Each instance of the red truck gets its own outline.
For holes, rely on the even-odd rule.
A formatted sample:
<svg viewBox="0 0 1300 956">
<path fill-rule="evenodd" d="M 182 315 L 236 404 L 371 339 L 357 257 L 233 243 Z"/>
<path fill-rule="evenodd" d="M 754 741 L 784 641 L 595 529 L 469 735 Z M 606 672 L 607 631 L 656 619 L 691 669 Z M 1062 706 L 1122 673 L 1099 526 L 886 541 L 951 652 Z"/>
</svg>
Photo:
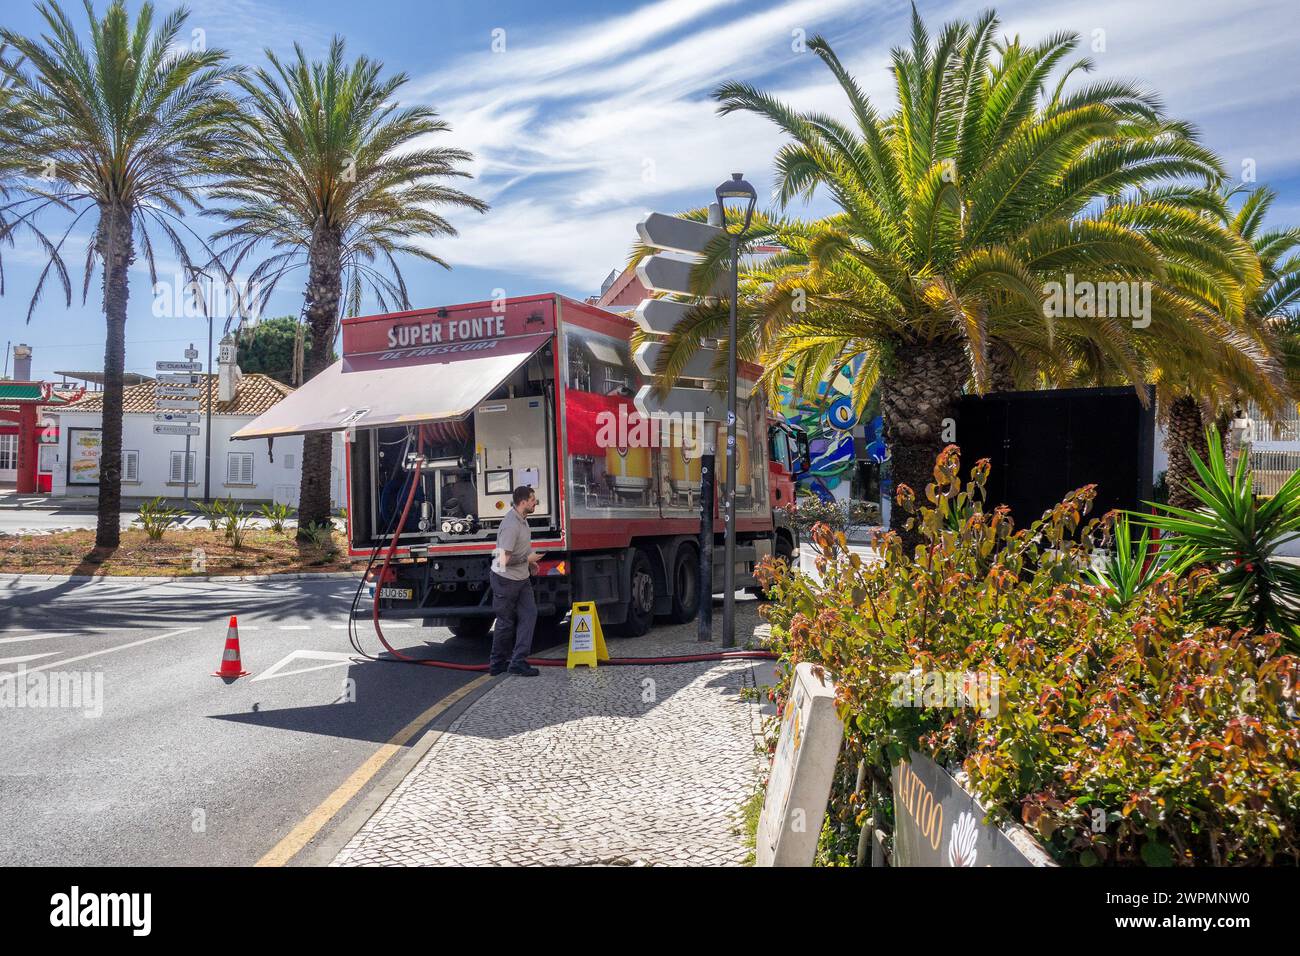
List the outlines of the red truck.
<svg viewBox="0 0 1300 956">
<path fill-rule="evenodd" d="M 418 617 L 462 635 L 485 635 L 492 623 L 489 566 L 497 528 L 517 485 L 533 486 L 540 503 L 530 519 L 534 549 L 544 554 L 534 585 L 541 627 L 560 620 L 574 601 L 595 601 L 603 624 L 613 633 L 642 635 L 657 617 L 683 623 L 698 613 L 700 443 L 695 419 L 653 424 L 638 414 L 632 401 L 644 380 L 631 355 L 632 320 L 556 293 L 349 319 L 342 323 L 342 359 L 233 436 L 240 439 L 341 431 L 346 435 L 348 540 L 352 558 L 371 558 L 396 540 L 395 559 L 379 588 L 385 617 Z M 749 393 L 760 369 L 742 364 L 738 405 L 737 516 L 737 585 L 754 587 L 753 568 L 767 554 L 790 558 L 797 546 L 784 506 L 794 501 L 794 474 L 807 463 L 807 439 L 790 424 L 769 418 L 763 400 Z M 722 519 L 715 507 L 715 582 L 723 579 Z M 725 479 L 724 457 L 718 457 L 720 501 Z"/>
</svg>

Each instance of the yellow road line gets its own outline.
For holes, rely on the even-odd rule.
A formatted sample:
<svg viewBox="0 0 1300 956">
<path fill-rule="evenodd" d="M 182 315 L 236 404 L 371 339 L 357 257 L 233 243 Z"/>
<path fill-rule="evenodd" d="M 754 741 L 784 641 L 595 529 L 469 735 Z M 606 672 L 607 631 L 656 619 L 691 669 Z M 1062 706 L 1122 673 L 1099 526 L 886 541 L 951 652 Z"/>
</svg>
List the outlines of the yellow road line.
<svg viewBox="0 0 1300 956">
<path fill-rule="evenodd" d="M 477 688 L 491 679 L 488 674 L 482 674 L 474 680 L 443 698 L 412 721 L 379 748 L 332 793 L 273 848 L 254 865 L 260 867 L 283 866 L 291 859 L 348 803 L 384 765 L 426 725 Z"/>
</svg>

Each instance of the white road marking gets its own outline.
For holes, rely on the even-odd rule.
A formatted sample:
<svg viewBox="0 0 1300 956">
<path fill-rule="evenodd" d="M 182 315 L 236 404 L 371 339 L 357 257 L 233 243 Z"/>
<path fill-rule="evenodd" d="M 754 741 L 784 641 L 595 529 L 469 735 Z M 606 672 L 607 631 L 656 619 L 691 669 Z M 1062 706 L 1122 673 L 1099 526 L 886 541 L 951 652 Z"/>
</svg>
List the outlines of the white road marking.
<svg viewBox="0 0 1300 956">
<path fill-rule="evenodd" d="M 36 672 L 107 654 L 164 639 L 199 630 L 199 627 L 188 627 L 163 634 L 64 659 L 27 669 L 28 673 Z M 0 681 L 14 678 L 17 674 L 11 672 L 0 674 Z"/>
<path fill-rule="evenodd" d="M 282 625 L 278 628 L 283 631 L 303 631 L 311 629 L 309 625 Z"/>
<path fill-rule="evenodd" d="M 5 658 L 0 658 L 0 664 L 16 664 L 51 656 L 53 656 L 58 652 L 49 652 L 45 653 Z"/>
<path fill-rule="evenodd" d="M 275 677 L 290 676 L 328 668 L 351 664 L 355 662 L 355 655 L 336 652 L 305 650 L 295 650 L 265 671 L 251 679 L 250 683 Z M 287 671 L 281 670 L 295 660 L 323 660 L 329 663 Z"/>
<path fill-rule="evenodd" d="M 0 644 L 39 640 L 70 636 L 68 633 L 50 633 L 38 634 L 34 633 L 29 635 L 0 638 Z"/>
</svg>

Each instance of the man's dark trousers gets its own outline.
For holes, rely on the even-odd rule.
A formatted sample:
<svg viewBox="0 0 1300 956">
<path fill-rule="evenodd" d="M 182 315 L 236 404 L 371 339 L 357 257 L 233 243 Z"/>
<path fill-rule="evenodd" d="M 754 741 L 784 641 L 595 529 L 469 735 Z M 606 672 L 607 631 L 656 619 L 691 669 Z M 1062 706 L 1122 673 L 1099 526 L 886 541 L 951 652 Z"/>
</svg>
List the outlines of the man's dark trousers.
<svg viewBox="0 0 1300 956">
<path fill-rule="evenodd" d="M 531 650 L 537 614 L 531 579 L 513 580 L 492 572 L 491 581 L 493 592 L 493 609 L 496 616 L 490 660 L 490 668 L 504 667 L 509 657 L 511 667 L 524 667 Z M 510 650 L 513 642 L 513 656 Z"/>
</svg>

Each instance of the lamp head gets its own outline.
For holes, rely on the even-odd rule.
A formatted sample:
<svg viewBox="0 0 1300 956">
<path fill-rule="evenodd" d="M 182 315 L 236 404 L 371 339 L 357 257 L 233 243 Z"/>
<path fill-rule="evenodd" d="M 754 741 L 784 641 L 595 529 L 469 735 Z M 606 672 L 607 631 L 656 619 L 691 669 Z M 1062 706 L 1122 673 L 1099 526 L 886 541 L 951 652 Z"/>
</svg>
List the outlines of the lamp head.
<svg viewBox="0 0 1300 956">
<path fill-rule="evenodd" d="M 724 211 L 723 227 L 731 236 L 738 238 L 743 237 L 749 230 L 757 200 L 757 193 L 753 186 L 743 179 L 742 173 L 733 173 L 731 179 L 718 186 L 715 191 L 717 201 Z M 738 231 L 730 227 L 728 223 L 731 218 L 739 219 L 742 223 Z"/>
</svg>

